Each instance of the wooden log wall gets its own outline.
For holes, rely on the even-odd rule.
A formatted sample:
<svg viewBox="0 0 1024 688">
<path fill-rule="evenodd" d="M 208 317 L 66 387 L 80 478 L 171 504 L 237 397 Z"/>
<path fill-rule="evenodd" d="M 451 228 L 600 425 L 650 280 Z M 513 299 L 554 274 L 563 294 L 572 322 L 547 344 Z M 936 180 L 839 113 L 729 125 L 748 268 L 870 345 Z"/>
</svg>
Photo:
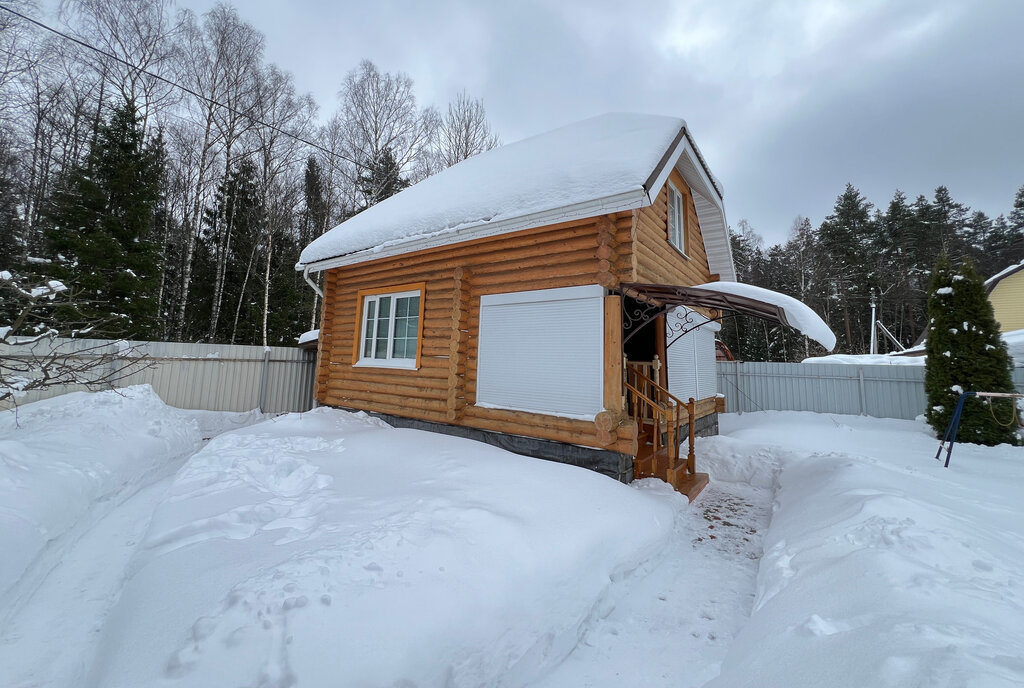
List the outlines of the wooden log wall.
<svg viewBox="0 0 1024 688">
<path fill-rule="evenodd" d="M 667 184 L 650 207 L 543 227 L 328 270 L 324 282 L 325 291 L 315 396 L 320 403 L 615 450 L 636 455 L 637 429 L 614 398 L 614 390 L 621 385 L 619 365 L 608 365 L 605 372 L 606 409 L 594 423 L 539 414 L 475 407 L 480 295 L 595 284 L 614 290 L 623 282 L 698 284 L 712 280 L 690 189 L 676 170 L 669 178 L 685 198 L 689 256 L 685 257 L 667 242 Z M 417 370 L 351 366 L 358 326 L 357 320 L 357 291 L 418 282 L 425 283 L 421 340 L 421 367 Z"/>
<path fill-rule="evenodd" d="M 685 217 L 685 230 L 687 235 L 688 259 L 668 242 L 668 184 L 663 187 L 652 205 L 635 211 L 637 215 L 634 249 L 636 256 L 636 282 L 665 284 L 690 285 L 702 284 L 715 279 L 709 267 L 694 203 L 690 189 L 677 170 L 673 170 L 668 180 L 684 195 Z"/>
<path fill-rule="evenodd" d="M 611 288 L 632 277 L 632 212 L 625 212 L 518 232 L 327 270 L 316 398 L 321 403 L 614 450 L 635 454 L 636 431 L 624 413 L 603 413 L 597 423 L 546 415 L 475 407 L 480 296 L 487 294 L 598 284 Z M 352 353 L 358 333 L 356 292 L 415 282 L 425 282 L 420 369 L 414 370 L 352 366 Z"/>
</svg>

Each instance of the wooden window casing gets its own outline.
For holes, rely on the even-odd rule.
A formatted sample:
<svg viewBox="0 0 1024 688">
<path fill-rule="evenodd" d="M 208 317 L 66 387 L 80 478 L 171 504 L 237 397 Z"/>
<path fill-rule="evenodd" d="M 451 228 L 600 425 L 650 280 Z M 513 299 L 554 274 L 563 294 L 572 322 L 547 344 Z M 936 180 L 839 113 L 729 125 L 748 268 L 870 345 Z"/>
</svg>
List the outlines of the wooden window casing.
<svg viewBox="0 0 1024 688">
<path fill-rule="evenodd" d="M 685 196 L 669 181 L 668 186 L 668 219 L 667 226 L 669 243 L 679 251 L 685 258 L 689 259 L 688 234 L 686 224 L 686 209 Z"/>
<path fill-rule="evenodd" d="M 359 290 L 357 294 L 357 311 L 356 316 L 357 336 L 354 342 L 352 361 L 353 366 L 386 368 L 391 369 L 420 369 L 423 343 L 424 312 L 426 291 L 424 282 L 417 283 L 397 285 L 383 288 Z M 419 305 L 417 317 L 416 346 L 416 358 L 392 358 L 391 353 L 394 346 L 394 323 L 396 319 L 397 297 L 418 295 Z M 371 297 L 388 296 L 394 296 L 389 305 L 389 323 L 386 341 L 387 357 L 381 358 L 364 355 L 363 347 L 366 340 L 366 304 Z"/>
</svg>

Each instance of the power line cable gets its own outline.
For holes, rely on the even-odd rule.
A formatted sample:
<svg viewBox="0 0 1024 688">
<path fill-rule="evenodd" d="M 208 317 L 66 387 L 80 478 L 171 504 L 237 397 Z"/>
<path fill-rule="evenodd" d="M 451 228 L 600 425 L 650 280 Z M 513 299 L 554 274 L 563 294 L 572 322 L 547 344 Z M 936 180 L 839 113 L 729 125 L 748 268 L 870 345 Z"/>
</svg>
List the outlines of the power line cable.
<svg viewBox="0 0 1024 688">
<path fill-rule="evenodd" d="M 359 165 L 359 163 L 324 147 L 303 137 L 276 126 L 250 114 L 241 111 L 210 97 L 201 94 L 177 82 L 137 66 L 126 60 L 30 17 L 0 3 L 1 9 L 51 33 L 117 62 L 139 73 L 151 77 L 191 95 L 196 98 L 222 108 L 246 119 L 253 123 L 267 128 L 305 144 L 329 156 L 350 163 Z"/>
</svg>

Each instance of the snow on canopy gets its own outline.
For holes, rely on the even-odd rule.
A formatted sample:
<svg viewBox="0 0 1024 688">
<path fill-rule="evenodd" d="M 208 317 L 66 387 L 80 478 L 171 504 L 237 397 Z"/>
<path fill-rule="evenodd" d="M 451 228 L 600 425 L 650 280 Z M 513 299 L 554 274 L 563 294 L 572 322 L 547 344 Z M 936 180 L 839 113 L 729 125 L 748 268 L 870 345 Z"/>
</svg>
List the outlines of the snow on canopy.
<svg viewBox="0 0 1024 688">
<path fill-rule="evenodd" d="M 593 215 L 614 210 L 649 204 L 644 185 L 686 122 L 680 118 L 611 112 L 482 153 L 445 170 L 373 206 L 322 235 L 303 250 L 297 268 L 342 255 L 370 249 L 377 251 L 406 241 L 437 236 L 586 203 L 594 202 Z"/>
<path fill-rule="evenodd" d="M 768 289 L 752 285 L 733 282 L 714 282 L 705 284 L 695 285 L 695 288 L 759 300 L 779 307 L 784 313 L 788 323 L 803 334 L 818 342 L 828 350 L 833 350 L 836 344 L 836 337 L 829 327 L 811 308 L 794 298 Z"/>
</svg>

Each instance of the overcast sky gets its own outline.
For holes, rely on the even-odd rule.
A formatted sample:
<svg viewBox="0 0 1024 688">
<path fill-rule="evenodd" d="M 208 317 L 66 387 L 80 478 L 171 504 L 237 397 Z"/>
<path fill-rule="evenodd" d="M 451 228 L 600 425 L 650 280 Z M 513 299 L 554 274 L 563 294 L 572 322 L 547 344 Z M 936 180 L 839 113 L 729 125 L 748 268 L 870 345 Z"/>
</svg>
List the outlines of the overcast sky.
<svg viewBox="0 0 1024 688">
<path fill-rule="evenodd" d="M 912 199 L 945 183 L 955 199 L 992 215 L 1008 212 L 1016 190 L 1024 181 L 1024 0 L 858 0 L 854 1 L 790 0 L 598 1 L 581 0 L 466 2 L 447 0 L 416 2 L 297 0 L 246 0 L 235 3 L 243 17 L 267 35 L 267 59 L 293 73 L 299 90 L 313 93 L 325 117 L 334 110 L 342 77 L 366 57 L 386 71 L 406 71 L 414 80 L 419 101 L 443 108 L 461 88 L 483 99 L 491 121 L 506 143 L 606 111 L 636 111 L 685 117 L 712 170 L 723 181 L 729 224 L 745 219 L 771 243 L 784 240 L 796 215 L 805 214 L 817 225 L 829 212 L 848 180 L 883 208 L 898 187 Z M 180 5 L 202 12 L 212 6 L 212 0 L 179 0 Z"/>
</svg>

